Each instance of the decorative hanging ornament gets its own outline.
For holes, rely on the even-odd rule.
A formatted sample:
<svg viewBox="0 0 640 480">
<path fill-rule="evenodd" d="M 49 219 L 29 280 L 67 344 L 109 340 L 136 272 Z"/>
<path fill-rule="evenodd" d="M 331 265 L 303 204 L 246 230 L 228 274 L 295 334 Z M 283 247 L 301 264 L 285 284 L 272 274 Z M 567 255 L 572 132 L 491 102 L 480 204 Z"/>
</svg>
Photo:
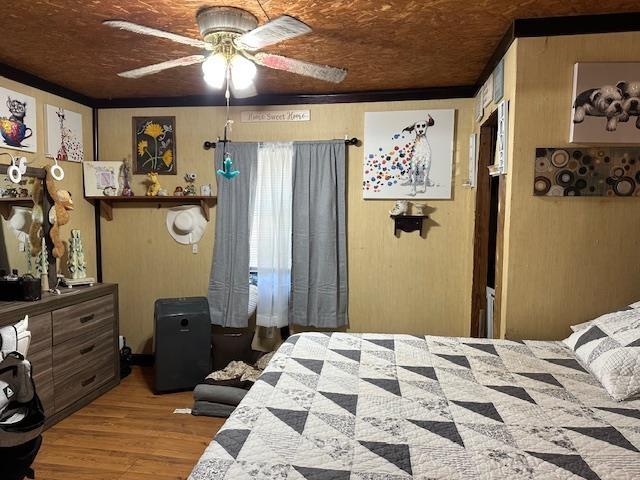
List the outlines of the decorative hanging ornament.
<svg viewBox="0 0 640 480">
<path fill-rule="evenodd" d="M 228 68 L 226 73 L 227 77 L 227 86 L 225 94 L 226 102 L 226 120 L 224 128 L 224 138 L 222 143 L 225 150 L 228 140 L 228 134 L 231 130 L 233 121 L 230 118 L 230 101 L 229 78 L 229 70 Z M 239 175 L 239 170 L 232 170 L 233 161 L 230 154 L 225 151 L 224 154 L 223 165 L 223 169 L 218 169 L 217 174 L 222 176 L 229 180 Z"/>
<path fill-rule="evenodd" d="M 232 170 L 233 166 L 233 162 L 230 155 L 225 152 L 223 164 L 223 169 L 218 169 L 216 174 L 223 176 L 228 179 L 231 179 L 240 174 L 239 170 Z"/>
</svg>

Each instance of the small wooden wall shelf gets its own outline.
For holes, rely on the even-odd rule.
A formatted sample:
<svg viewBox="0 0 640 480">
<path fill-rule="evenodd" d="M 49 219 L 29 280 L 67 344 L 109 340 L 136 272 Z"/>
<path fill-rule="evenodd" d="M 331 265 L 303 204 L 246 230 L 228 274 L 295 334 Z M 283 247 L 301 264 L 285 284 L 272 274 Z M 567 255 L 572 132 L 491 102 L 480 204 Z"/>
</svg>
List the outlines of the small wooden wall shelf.
<svg viewBox="0 0 640 480">
<path fill-rule="evenodd" d="M 10 214 L 12 206 L 20 206 L 31 207 L 33 206 L 33 202 L 32 198 L 28 197 L 0 197 L 0 215 L 7 220 Z"/>
<path fill-rule="evenodd" d="M 394 234 L 396 237 L 400 237 L 400 231 L 408 232 L 419 231 L 421 236 L 423 232 L 423 225 L 424 220 L 428 219 L 429 217 L 425 215 L 389 215 L 394 221 Z"/>
<path fill-rule="evenodd" d="M 101 213 L 107 221 L 113 220 L 113 206 L 120 204 L 140 204 L 140 206 L 149 205 L 157 205 L 157 209 L 165 205 L 172 206 L 193 204 L 201 206 L 203 214 L 207 221 L 210 221 L 210 208 L 216 203 L 217 197 L 213 196 L 156 196 L 152 197 L 146 196 L 135 196 L 131 197 L 119 196 L 102 196 L 98 197 L 84 197 L 88 200 L 93 201 L 99 201 Z"/>
</svg>

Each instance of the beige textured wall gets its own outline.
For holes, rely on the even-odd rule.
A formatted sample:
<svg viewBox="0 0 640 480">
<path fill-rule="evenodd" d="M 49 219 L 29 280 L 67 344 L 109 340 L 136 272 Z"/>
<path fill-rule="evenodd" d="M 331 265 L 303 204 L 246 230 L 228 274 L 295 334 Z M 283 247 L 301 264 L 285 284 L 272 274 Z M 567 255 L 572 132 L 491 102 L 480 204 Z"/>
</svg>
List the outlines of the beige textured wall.
<svg viewBox="0 0 640 480">
<path fill-rule="evenodd" d="M 0 149 L 0 151 L 7 151 L 14 155 L 26 156 L 31 167 L 40 167 L 52 162 L 45 158 L 46 140 L 45 117 L 45 104 L 56 105 L 83 115 L 83 141 L 85 161 L 93 161 L 92 109 L 83 105 L 22 84 L 0 77 L 0 86 L 34 97 L 37 103 L 37 132 L 38 138 L 37 153 L 20 152 L 16 150 L 6 149 Z M 58 183 L 59 188 L 64 188 L 71 192 L 74 203 L 74 209 L 71 213 L 71 219 L 69 223 L 61 228 L 61 237 L 67 245 L 71 229 L 81 229 L 87 264 L 87 275 L 96 276 L 96 246 L 94 211 L 93 204 L 83 199 L 82 164 L 64 161 L 61 165 L 65 172 L 65 178 Z M 58 270 L 67 273 L 66 264 L 64 260 L 59 263 Z M 0 163 L 9 164 L 11 159 L 3 154 L 0 158 Z M 7 99 L 0 99 L 3 103 Z"/>
<path fill-rule="evenodd" d="M 393 201 L 363 201 L 361 191 L 363 148 L 348 147 L 348 248 L 351 331 L 426 333 L 442 335 L 468 335 L 470 312 L 474 191 L 461 186 L 467 177 L 468 139 L 472 128 L 473 100 L 459 100 L 302 106 L 311 110 L 311 121 L 299 123 L 241 123 L 239 117 L 240 108 L 233 108 L 234 127 L 230 137 L 237 141 L 280 141 L 343 138 L 345 134 L 364 138 L 364 111 L 376 111 L 432 108 L 457 108 L 455 152 L 455 170 L 453 200 L 427 201 L 431 208 L 428 233 L 425 240 L 416 233 L 394 237 L 388 213 Z M 104 266 L 104 280 L 120 284 L 120 328 L 136 352 L 150 352 L 153 329 L 153 302 L 158 298 L 206 294 L 213 248 L 215 208 L 212 212 L 212 221 L 199 245 L 200 253 L 193 255 L 190 247 L 176 244 L 165 228 L 165 209 L 128 207 L 114 208 L 114 221 L 101 223 Z M 176 115 L 178 176 L 161 176 L 161 182 L 171 190 L 178 184 L 184 184 L 182 177 L 186 171 L 198 171 L 198 183 L 215 183 L 212 154 L 202 149 L 202 143 L 221 134 L 225 110 L 211 107 L 181 108 L 126 109 L 101 110 L 99 114 L 99 160 L 118 160 L 132 157 L 131 117 L 147 115 Z M 143 177 L 135 177 L 134 190 L 140 194 L 144 193 Z"/>
<path fill-rule="evenodd" d="M 506 232 L 509 244 L 508 259 L 508 287 L 503 301 L 507 338 L 557 339 L 567 337 L 569 325 L 581 322 L 640 298 L 640 206 L 636 198 L 541 198 L 532 196 L 533 167 L 535 147 L 568 146 L 572 85 L 572 69 L 575 62 L 604 61 L 637 61 L 640 56 L 640 33 L 617 34 L 519 39 L 517 50 L 517 107 L 515 111 L 515 144 L 509 176 L 511 184 L 510 225 Z"/>
</svg>

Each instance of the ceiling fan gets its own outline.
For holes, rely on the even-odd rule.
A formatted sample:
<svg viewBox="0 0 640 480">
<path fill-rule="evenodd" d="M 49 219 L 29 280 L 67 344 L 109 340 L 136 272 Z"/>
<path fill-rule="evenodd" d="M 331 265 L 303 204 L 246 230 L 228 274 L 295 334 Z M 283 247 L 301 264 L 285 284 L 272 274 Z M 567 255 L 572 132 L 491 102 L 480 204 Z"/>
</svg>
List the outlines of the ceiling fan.
<svg viewBox="0 0 640 480">
<path fill-rule="evenodd" d="M 253 81 L 257 72 L 256 65 L 289 72 L 330 82 L 339 83 L 343 81 L 347 73 L 345 69 L 324 65 L 320 65 L 269 53 L 257 51 L 265 47 L 312 32 L 308 25 L 291 16 L 283 15 L 260 26 L 256 17 L 245 10 L 233 7 L 209 7 L 200 10 L 195 16 L 203 40 L 192 38 L 122 20 L 106 20 L 102 24 L 115 28 L 141 34 L 159 37 L 205 50 L 203 53 L 188 56 L 119 73 L 119 77 L 138 78 L 160 72 L 167 69 L 201 63 L 205 82 L 215 88 L 223 88 L 225 81 L 236 99 L 257 95 Z"/>
</svg>

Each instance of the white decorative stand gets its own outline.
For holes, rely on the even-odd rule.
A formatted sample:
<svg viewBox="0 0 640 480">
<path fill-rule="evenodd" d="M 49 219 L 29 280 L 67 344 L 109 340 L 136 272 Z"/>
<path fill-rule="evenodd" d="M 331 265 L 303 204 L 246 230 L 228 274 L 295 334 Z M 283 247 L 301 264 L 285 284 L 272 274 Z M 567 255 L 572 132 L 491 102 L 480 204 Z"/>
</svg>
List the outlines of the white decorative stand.
<svg viewBox="0 0 640 480">
<path fill-rule="evenodd" d="M 48 261 L 48 254 L 45 240 L 46 239 L 42 238 L 41 250 L 37 256 L 36 264 L 35 268 L 37 277 L 40 277 L 41 281 L 41 289 L 43 293 L 49 290 L 48 273 L 49 262 Z"/>
<path fill-rule="evenodd" d="M 84 257 L 84 252 L 79 230 L 75 229 L 71 231 L 71 237 L 69 247 L 68 269 L 73 280 L 86 278 L 86 263 Z"/>
<path fill-rule="evenodd" d="M 71 231 L 71 237 L 69 245 L 69 250 L 68 269 L 71 275 L 71 278 L 64 278 L 63 283 L 70 288 L 74 286 L 88 285 L 92 285 L 96 282 L 94 278 L 87 278 L 86 273 L 86 263 L 84 257 L 84 251 L 79 230 L 75 229 Z"/>
</svg>

